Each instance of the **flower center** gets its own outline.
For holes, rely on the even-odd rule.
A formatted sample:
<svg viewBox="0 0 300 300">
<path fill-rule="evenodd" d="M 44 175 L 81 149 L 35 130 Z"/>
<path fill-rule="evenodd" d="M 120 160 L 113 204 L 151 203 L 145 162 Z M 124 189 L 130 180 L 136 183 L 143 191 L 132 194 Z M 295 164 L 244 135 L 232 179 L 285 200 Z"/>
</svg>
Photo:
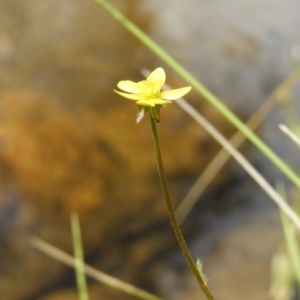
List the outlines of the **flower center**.
<svg viewBox="0 0 300 300">
<path fill-rule="evenodd" d="M 138 82 L 138 87 L 140 91 L 140 94 L 143 100 L 150 100 L 154 98 L 157 98 L 160 92 L 161 85 L 160 81 L 156 81 L 146 80 L 144 81 Z"/>
</svg>

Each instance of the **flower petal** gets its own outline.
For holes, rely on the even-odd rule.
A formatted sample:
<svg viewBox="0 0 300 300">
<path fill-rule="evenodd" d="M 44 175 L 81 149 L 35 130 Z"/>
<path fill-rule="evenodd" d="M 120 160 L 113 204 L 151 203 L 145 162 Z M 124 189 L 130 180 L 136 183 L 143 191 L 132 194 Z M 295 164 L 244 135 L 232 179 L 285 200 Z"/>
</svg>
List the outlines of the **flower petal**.
<svg viewBox="0 0 300 300">
<path fill-rule="evenodd" d="M 117 86 L 122 90 L 129 93 L 138 94 L 141 92 L 139 91 L 137 83 L 129 80 L 125 80 L 127 81 L 120 81 Z"/>
<path fill-rule="evenodd" d="M 162 99 L 169 100 L 173 100 L 181 98 L 183 96 L 188 93 L 191 89 L 191 87 L 186 87 L 182 88 L 173 90 L 165 91 L 161 92 L 160 96 L 161 94 Z"/>
<path fill-rule="evenodd" d="M 156 69 L 148 76 L 147 80 L 154 81 L 154 82 L 159 81 L 161 82 L 161 85 L 162 87 L 165 82 L 166 78 L 166 76 L 165 72 L 162 68 L 158 68 Z"/>
<path fill-rule="evenodd" d="M 151 99 L 152 102 L 158 105 L 165 105 L 171 103 L 172 103 L 172 101 L 166 100 L 159 98 L 155 99 Z"/>
<path fill-rule="evenodd" d="M 148 106 L 153 107 L 157 104 L 156 103 L 148 100 L 139 100 L 135 103 L 141 106 Z"/>
<path fill-rule="evenodd" d="M 140 99 L 140 95 L 134 94 L 129 94 L 121 92 L 114 90 L 116 93 L 128 99 L 134 100 L 138 100 Z"/>
</svg>

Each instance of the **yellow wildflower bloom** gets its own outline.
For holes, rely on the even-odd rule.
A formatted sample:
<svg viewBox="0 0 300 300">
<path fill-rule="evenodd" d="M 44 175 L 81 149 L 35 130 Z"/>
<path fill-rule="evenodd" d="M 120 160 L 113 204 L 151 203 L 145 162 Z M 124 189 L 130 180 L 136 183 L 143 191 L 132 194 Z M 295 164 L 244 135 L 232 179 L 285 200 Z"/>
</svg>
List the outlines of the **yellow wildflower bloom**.
<svg viewBox="0 0 300 300">
<path fill-rule="evenodd" d="M 192 87 L 186 87 L 178 89 L 166 91 L 160 91 L 165 82 L 166 77 L 165 72 L 162 68 L 157 68 L 148 76 L 146 80 L 141 81 L 137 83 L 129 80 L 124 81 L 120 81 L 117 86 L 126 93 L 114 90 L 115 92 L 122 96 L 131 100 L 135 100 L 137 105 L 139 106 L 139 112 L 137 118 L 137 124 L 143 117 L 148 110 L 155 119 L 158 123 L 160 119 L 160 108 L 163 107 L 172 102 L 171 100 L 175 100 L 182 97 L 190 91 Z"/>
</svg>

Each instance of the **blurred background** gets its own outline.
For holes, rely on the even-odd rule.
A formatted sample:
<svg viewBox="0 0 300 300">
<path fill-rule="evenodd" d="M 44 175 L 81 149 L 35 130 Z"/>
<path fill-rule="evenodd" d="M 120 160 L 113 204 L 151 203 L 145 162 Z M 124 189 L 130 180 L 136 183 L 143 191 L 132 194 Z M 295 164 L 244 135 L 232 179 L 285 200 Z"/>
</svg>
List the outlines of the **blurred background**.
<svg viewBox="0 0 300 300">
<path fill-rule="evenodd" d="M 29 238 L 36 236 L 71 254 L 70 214 L 75 211 L 80 217 L 86 262 L 99 269 L 169 299 L 204 299 L 179 251 L 169 223 L 157 173 L 149 123 L 146 117 L 139 125 L 135 124 L 136 106 L 112 92 L 118 81 L 125 79 L 141 81 L 140 69 L 145 68 L 152 70 L 159 66 L 166 68 L 168 83 L 174 88 L 187 85 L 147 49 L 119 25 L 96 2 L 85 0 L 27 0 L 0 0 L 0 282 L 1 300 L 41 300 L 77 299 L 74 273 L 71 269 L 30 247 Z M 113 4 L 148 34 L 220 98 L 245 121 L 252 115 L 299 63 L 300 31 L 300 3 L 295 0 L 209 0 L 138 0 L 113 0 Z M 276 207 L 239 166 L 230 161 L 203 194 L 183 225 L 183 231 L 188 240 L 193 256 L 202 258 L 211 289 L 217 299 L 269 299 L 271 259 L 283 240 Z M 177 206 L 220 148 L 210 136 L 174 104 L 162 111 L 162 120 L 159 126 L 162 150 L 172 197 Z M 283 159 L 297 167 L 297 148 L 277 130 L 277 122 L 286 122 L 286 111 L 276 107 L 259 130 L 259 134 Z M 228 138 L 235 130 L 203 99 L 192 92 L 186 98 Z M 242 151 L 272 184 L 283 176 L 249 144 Z M 89 280 L 91 299 L 132 299 L 91 280 Z M 291 93 L 293 100 L 300 96 L 299 85 Z"/>
</svg>

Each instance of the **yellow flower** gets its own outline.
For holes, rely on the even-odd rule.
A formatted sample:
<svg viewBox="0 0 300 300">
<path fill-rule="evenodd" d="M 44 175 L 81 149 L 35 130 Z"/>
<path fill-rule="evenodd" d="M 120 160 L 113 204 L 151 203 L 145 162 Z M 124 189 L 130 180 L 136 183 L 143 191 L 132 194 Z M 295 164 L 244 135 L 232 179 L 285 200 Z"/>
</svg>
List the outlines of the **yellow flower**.
<svg viewBox="0 0 300 300">
<path fill-rule="evenodd" d="M 163 107 L 172 102 L 171 100 L 175 100 L 182 97 L 190 91 L 192 87 L 186 87 L 178 89 L 166 91 L 160 91 L 165 82 L 166 77 L 165 72 L 162 68 L 157 68 L 149 75 L 147 79 L 136 83 L 132 81 L 128 80 L 124 81 L 120 81 L 117 86 L 126 93 L 114 90 L 115 92 L 122 96 L 131 100 L 135 100 L 138 106 L 139 110 L 137 117 L 137 122 L 138 124 L 143 117 L 148 110 L 155 119 L 158 123 L 160 119 L 160 108 Z"/>
</svg>

